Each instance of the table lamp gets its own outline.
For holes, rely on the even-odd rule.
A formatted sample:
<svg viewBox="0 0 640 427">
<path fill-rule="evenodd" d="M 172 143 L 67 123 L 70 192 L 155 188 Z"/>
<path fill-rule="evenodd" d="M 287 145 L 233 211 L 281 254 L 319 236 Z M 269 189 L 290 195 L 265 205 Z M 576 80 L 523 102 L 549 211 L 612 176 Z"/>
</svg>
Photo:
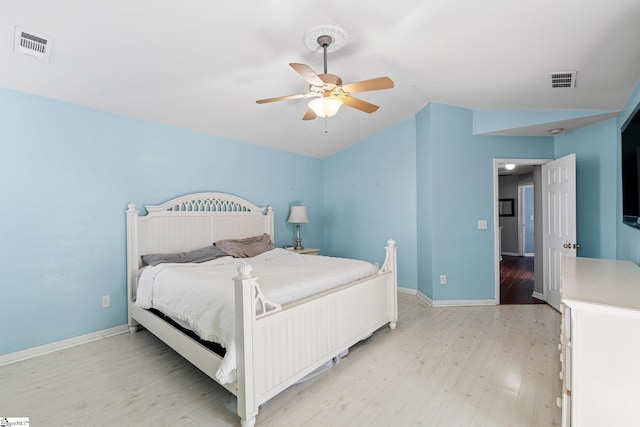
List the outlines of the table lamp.
<svg viewBox="0 0 640 427">
<path fill-rule="evenodd" d="M 305 248 L 301 244 L 302 240 L 300 236 L 300 223 L 308 223 L 309 219 L 307 214 L 306 207 L 302 206 L 292 206 L 291 209 L 290 216 L 288 220 L 289 223 L 296 223 L 296 246 L 293 248 L 296 250 L 301 250 Z"/>
</svg>

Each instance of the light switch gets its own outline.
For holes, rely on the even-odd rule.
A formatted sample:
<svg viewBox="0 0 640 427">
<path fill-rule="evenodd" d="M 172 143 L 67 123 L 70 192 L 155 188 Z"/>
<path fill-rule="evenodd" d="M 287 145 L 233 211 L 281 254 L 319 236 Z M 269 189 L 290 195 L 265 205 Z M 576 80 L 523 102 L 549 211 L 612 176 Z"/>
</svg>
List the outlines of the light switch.
<svg viewBox="0 0 640 427">
<path fill-rule="evenodd" d="M 488 225 L 487 220 L 478 220 L 478 229 L 487 229 L 488 227 Z"/>
</svg>

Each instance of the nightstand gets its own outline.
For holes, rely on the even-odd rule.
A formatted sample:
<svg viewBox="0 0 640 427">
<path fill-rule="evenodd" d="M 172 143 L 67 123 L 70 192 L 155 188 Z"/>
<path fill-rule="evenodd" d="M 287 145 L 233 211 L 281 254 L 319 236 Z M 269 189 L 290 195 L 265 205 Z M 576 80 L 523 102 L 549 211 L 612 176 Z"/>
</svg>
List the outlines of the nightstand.
<svg viewBox="0 0 640 427">
<path fill-rule="evenodd" d="M 292 250 L 295 252 L 300 254 L 313 255 L 318 255 L 320 250 L 321 249 L 311 248 L 305 248 L 301 250 Z"/>
</svg>

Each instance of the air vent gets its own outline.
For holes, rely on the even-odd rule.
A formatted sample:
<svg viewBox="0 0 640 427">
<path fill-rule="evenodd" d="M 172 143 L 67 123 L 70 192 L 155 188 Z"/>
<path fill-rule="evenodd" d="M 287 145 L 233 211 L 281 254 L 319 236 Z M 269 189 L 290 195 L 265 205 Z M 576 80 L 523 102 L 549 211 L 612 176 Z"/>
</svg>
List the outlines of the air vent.
<svg viewBox="0 0 640 427">
<path fill-rule="evenodd" d="M 565 71 L 563 72 L 556 72 L 550 74 L 551 78 L 551 82 L 552 88 L 575 88 L 576 82 L 576 71 Z"/>
<path fill-rule="evenodd" d="M 52 47 L 52 40 L 42 36 L 15 27 L 14 53 L 21 53 L 45 61 L 49 61 Z"/>
</svg>

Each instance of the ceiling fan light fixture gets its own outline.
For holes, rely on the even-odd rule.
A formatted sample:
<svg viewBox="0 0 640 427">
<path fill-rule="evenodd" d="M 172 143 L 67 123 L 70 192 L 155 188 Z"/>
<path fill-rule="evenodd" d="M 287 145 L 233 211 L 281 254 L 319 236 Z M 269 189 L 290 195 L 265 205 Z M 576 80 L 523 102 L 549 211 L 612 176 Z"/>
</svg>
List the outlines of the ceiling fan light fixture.
<svg viewBox="0 0 640 427">
<path fill-rule="evenodd" d="M 319 98 L 313 100 L 308 103 L 308 107 L 319 117 L 327 118 L 336 115 L 340 108 L 345 102 L 341 99 L 336 97 L 330 96 Z"/>
<path fill-rule="evenodd" d="M 506 170 L 511 170 L 515 169 L 515 167 L 516 165 L 512 163 L 508 163 L 504 165 Z"/>
</svg>

